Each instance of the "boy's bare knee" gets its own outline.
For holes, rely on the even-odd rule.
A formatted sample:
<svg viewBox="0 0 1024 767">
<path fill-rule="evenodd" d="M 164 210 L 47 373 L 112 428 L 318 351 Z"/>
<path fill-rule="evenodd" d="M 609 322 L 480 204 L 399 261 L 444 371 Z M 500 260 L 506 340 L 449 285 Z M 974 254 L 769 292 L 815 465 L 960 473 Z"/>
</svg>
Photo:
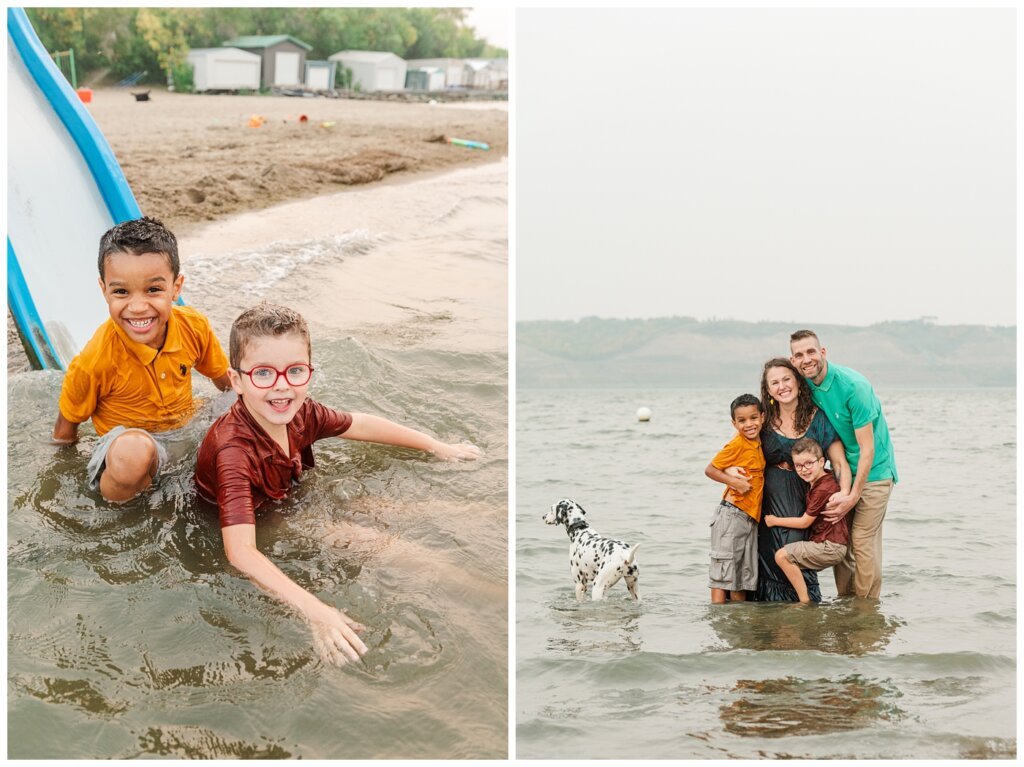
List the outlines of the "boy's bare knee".
<svg viewBox="0 0 1024 767">
<path fill-rule="evenodd" d="M 789 563 L 787 552 L 786 554 L 785 548 L 781 548 L 776 551 L 775 556 L 775 560 L 777 564 L 782 565 Z"/>
<path fill-rule="evenodd" d="M 105 471 L 117 484 L 128 486 L 143 484 L 148 485 L 155 473 L 158 465 L 158 459 L 156 446 L 152 438 L 142 432 L 131 431 L 118 436 L 111 445 L 105 458 Z"/>
</svg>

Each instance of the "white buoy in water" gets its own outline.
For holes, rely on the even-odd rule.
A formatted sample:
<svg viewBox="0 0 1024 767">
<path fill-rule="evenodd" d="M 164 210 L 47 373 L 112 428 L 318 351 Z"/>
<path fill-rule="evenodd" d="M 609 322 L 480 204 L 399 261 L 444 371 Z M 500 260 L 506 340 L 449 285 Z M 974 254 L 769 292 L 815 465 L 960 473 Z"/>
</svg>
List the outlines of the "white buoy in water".
<svg viewBox="0 0 1024 767">
<path fill-rule="evenodd" d="M 646 422 L 650 420 L 651 416 L 651 410 L 647 407 L 640 407 L 637 412 L 637 416 L 638 420 L 642 422 Z"/>
</svg>

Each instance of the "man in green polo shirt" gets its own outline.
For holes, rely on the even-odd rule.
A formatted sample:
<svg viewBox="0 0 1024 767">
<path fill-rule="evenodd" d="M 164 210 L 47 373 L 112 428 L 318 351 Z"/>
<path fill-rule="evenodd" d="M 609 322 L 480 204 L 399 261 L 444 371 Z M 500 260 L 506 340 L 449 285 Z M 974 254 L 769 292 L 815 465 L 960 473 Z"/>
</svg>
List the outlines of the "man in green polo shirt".
<svg viewBox="0 0 1024 767">
<path fill-rule="evenodd" d="M 851 548 L 855 567 L 848 561 L 833 568 L 839 596 L 879 597 L 882 577 L 882 525 L 892 488 L 898 479 L 888 427 L 879 401 L 869 381 L 857 371 L 826 361 L 826 351 L 813 331 L 800 330 L 790 335 L 791 361 L 808 380 L 814 402 L 825 414 L 843 442 L 854 479 L 850 494 L 833 494 L 823 515 L 828 520 L 838 520 L 848 513 L 853 514 L 850 532 Z"/>
</svg>

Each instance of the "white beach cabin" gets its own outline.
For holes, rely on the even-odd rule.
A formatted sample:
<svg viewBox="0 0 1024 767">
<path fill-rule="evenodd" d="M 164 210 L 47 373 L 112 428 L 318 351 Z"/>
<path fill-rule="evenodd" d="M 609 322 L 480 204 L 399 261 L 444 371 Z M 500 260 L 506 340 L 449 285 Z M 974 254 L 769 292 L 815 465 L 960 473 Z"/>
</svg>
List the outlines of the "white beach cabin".
<svg viewBox="0 0 1024 767">
<path fill-rule="evenodd" d="M 379 91 L 400 91 L 405 89 L 407 63 L 397 55 L 389 52 L 369 51 L 342 51 L 327 57 L 331 61 L 338 62 L 341 66 L 352 71 L 352 87 L 366 92 Z"/>
<path fill-rule="evenodd" d="M 508 59 L 465 59 L 464 84 L 471 88 L 484 90 L 507 89 L 508 85 Z"/>
<path fill-rule="evenodd" d="M 312 91 L 325 91 L 333 89 L 335 78 L 335 70 L 337 66 L 337 62 L 329 61 L 307 60 L 305 64 L 305 88 Z"/>
<path fill-rule="evenodd" d="M 444 71 L 439 67 L 410 67 L 407 69 L 405 86 L 407 90 L 426 91 L 440 91 L 445 89 L 445 82 Z"/>
<path fill-rule="evenodd" d="M 408 69 L 439 68 L 443 73 L 443 81 L 442 88 L 452 88 L 464 85 L 464 71 L 465 63 L 463 59 L 451 58 L 433 58 L 429 59 L 423 59 L 407 60 Z"/>
<path fill-rule="evenodd" d="M 259 90 L 260 84 L 261 56 L 231 47 L 220 48 L 192 49 L 187 55 L 187 60 L 193 67 L 194 88 L 198 92 L 213 90 Z"/>
</svg>

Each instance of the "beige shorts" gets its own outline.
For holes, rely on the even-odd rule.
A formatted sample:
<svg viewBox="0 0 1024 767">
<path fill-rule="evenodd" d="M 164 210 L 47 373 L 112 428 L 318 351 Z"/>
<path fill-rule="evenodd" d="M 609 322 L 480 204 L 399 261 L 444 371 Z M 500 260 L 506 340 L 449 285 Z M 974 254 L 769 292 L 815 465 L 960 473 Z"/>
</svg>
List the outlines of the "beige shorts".
<svg viewBox="0 0 1024 767">
<path fill-rule="evenodd" d="M 807 570 L 819 571 L 836 565 L 844 560 L 847 550 L 847 545 L 827 541 L 821 542 L 800 541 L 788 544 L 784 548 L 788 559 L 802 569 Z"/>
</svg>

